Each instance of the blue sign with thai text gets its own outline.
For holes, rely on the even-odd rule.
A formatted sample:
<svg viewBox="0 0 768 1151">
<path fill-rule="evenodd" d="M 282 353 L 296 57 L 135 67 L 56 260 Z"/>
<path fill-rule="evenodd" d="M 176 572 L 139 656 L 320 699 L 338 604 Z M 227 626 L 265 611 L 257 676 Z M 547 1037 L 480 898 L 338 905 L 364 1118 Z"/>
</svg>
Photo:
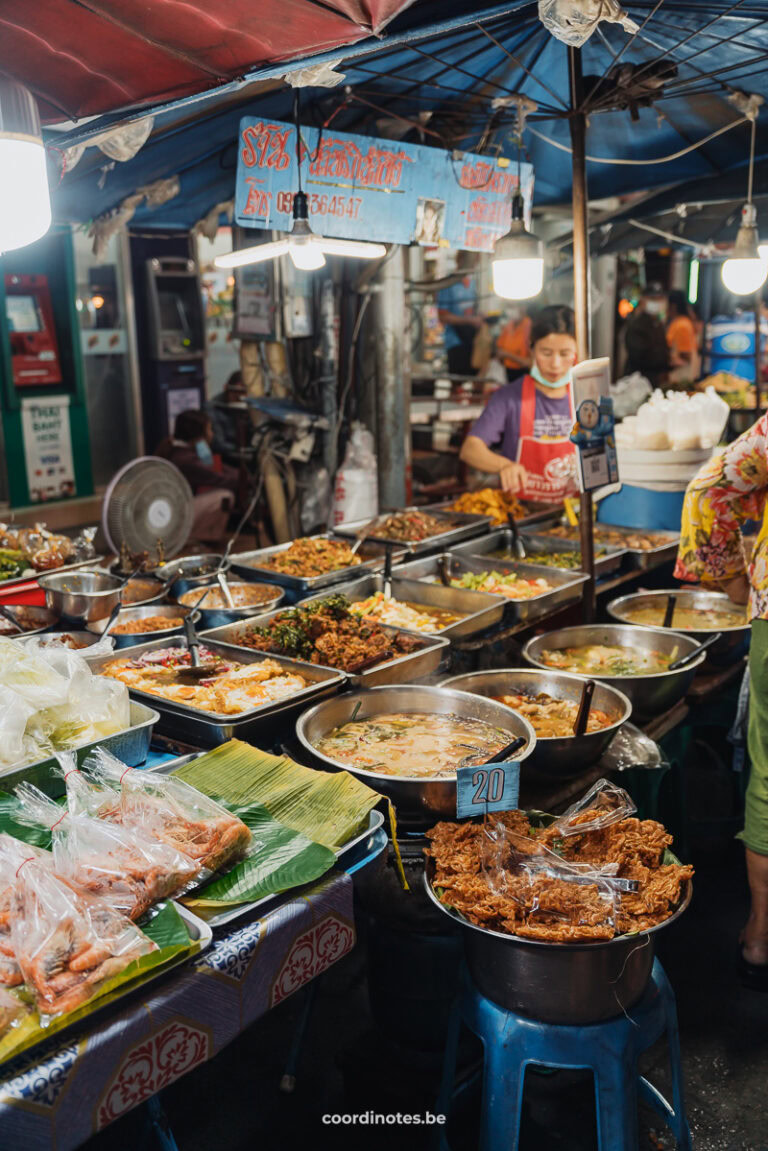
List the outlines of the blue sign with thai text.
<svg viewBox="0 0 768 1151">
<path fill-rule="evenodd" d="M 511 215 L 511 199 L 520 184 L 529 218 L 533 189 L 533 168 L 528 164 L 459 152 L 449 152 L 419 145 L 322 129 L 301 127 L 301 184 L 308 197 L 310 222 L 314 233 L 334 237 L 406 244 L 414 243 L 490 251 L 498 237 L 508 232 Z M 293 198 L 298 186 L 295 128 L 292 124 L 245 116 L 240 123 L 234 217 L 240 226 L 287 231 L 291 230 Z"/>
</svg>

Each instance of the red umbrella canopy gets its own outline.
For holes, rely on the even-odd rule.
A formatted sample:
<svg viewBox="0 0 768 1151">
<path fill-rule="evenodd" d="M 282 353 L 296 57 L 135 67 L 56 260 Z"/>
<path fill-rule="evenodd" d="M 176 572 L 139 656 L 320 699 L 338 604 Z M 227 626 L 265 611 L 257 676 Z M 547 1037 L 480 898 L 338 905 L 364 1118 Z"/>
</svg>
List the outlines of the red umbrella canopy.
<svg viewBox="0 0 768 1151">
<path fill-rule="evenodd" d="M 254 67 L 290 60 L 353 43 L 378 32 L 411 0 L 245 0 L 4 0 L 0 6 L 0 71 L 29 87 L 37 96 L 43 122 L 54 123 L 191 95 L 236 78 Z"/>
</svg>

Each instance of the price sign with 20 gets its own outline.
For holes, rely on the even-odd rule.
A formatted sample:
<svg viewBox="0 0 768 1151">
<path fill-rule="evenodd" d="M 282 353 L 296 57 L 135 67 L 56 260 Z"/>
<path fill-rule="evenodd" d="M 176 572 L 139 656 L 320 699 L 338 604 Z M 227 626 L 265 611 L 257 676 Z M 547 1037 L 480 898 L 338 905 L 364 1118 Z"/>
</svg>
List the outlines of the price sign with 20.
<svg viewBox="0 0 768 1151">
<path fill-rule="evenodd" d="M 518 805 L 519 791 L 520 765 L 519 760 L 459 768 L 457 772 L 457 817 L 462 818 L 480 815 L 490 812 L 516 809 Z"/>
</svg>

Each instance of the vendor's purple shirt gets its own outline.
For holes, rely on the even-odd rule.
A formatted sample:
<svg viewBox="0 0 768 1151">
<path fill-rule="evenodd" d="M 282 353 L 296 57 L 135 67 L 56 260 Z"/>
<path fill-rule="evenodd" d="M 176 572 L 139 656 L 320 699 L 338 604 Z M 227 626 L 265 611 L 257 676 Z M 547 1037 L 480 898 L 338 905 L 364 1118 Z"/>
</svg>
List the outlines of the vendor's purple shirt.
<svg viewBox="0 0 768 1151">
<path fill-rule="evenodd" d="M 510 383 L 501 387 L 492 395 L 483 412 L 472 428 L 470 434 L 479 438 L 490 448 L 511 460 L 516 460 L 520 435 L 523 375 Z M 559 398 L 551 398 L 537 388 L 533 435 L 536 439 L 569 436 L 573 427 L 573 418 L 568 394 Z"/>
</svg>

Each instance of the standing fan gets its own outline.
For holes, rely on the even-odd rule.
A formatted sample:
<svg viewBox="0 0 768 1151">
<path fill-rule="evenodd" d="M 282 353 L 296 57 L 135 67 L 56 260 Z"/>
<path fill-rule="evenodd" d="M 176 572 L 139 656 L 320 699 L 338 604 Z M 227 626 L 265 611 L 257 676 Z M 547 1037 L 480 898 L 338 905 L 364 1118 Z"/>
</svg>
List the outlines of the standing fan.
<svg viewBox="0 0 768 1151">
<path fill-rule="evenodd" d="M 193 493 L 187 481 L 176 466 L 160 457 L 147 456 L 128 462 L 112 479 L 105 495 L 102 514 L 102 527 L 110 548 L 118 556 L 124 545 L 130 554 L 152 553 L 161 540 L 164 557 L 168 559 L 177 555 L 189 537 L 194 517 Z"/>
</svg>

